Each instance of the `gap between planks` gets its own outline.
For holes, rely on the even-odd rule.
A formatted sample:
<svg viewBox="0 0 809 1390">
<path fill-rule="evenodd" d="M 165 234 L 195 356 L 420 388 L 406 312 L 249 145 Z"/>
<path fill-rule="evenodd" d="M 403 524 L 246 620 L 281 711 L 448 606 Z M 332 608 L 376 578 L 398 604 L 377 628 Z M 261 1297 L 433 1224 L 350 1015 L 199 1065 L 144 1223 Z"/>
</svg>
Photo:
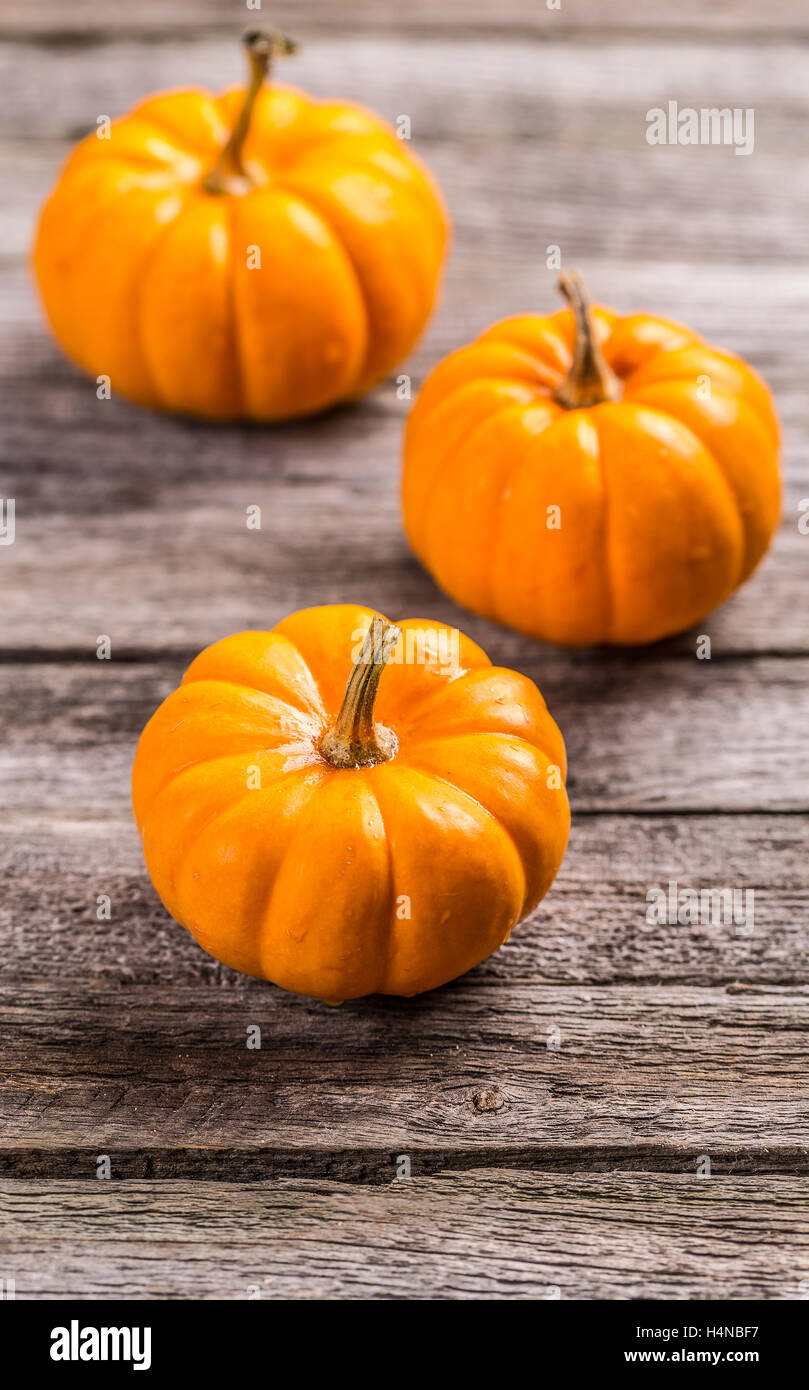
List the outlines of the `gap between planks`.
<svg viewBox="0 0 809 1390">
<path fill-rule="evenodd" d="M 145 1182 L 164 1184 L 175 1182 L 229 1184 L 316 1180 L 373 1188 L 386 1188 L 396 1180 L 397 1163 L 402 1156 L 410 1159 L 413 1179 L 436 1179 L 453 1173 L 473 1175 L 483 1170 L 503 1176 L 516 1173 L 541 1177 L 581 1178 L 590 1175 L 625 1175 L 634 1179 L 656 1175 L 701 1181 L 696 1171 L 698 1160 L 710 1157 L 712 1178 L 800 1178 L 805 1199 L 805 1180 L 809 1172 L 809 1146 L 711 1146 L 708 1154 L 698 1145 L 662 1148 L 652 1145 L 489 1145 L 473 1148 L 423 1148 L 405 1143 L 388 1148 L 344 1149 L 261 1147 L 149 1148 L 126 1151 L 102 1140 L 94 1146 L 0 1147 L 0 1182 L 93 1182 L 104 1190 L 97 1176 L 99 1156 L 109 1156 L 113 1173 L 109 1184 Z"/>
</svg>

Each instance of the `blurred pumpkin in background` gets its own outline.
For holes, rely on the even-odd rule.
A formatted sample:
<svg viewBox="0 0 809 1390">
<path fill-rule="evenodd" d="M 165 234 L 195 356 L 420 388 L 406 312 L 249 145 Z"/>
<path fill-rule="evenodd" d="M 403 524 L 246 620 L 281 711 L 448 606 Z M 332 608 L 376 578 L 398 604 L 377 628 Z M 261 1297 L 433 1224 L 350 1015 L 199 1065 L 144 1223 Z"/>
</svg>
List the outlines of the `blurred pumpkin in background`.
<svg viewBox="0 0 809 1390">
<path fill-rule="evenodd" d="M 564 742 L 534 682 L 519 673 L 492 666 L 482 649 L 462 634 L 441 624 L 408 619 L 395 628 L 377 613 L 348 605 L 329 605 L 294 613 L 269 632 L 248 631 L 217 642 L 201 653 L 141 733 L 133 770 L 133 805 L 150 877 L 166 908 L 210 954 L 231 967 L 333 1003 L 375 992 L 409 996 L 450 981 L 493 953 L 546 893 L 563 859 L 569 828 Z"/>
<path fill-rule="evenodd" d="M 142 405 L 222 420 L 241 417 L 270 421 L 313 413 L 368 390 L 412 349 L 433 310 L 447 237 L 447 218 L 439 192 L 424 168 L 380 118 L 355 104 L 316 100 L 290 87 L 263 84 L 273 58 L 295 47 L 275 32 L 252 32 L 244 37 L 250 64 L 250 86 L 218 96 L 194 88 L 152 96 L 108 129 L 91 134 L 72 152 L 41 214 L 34 249 L 35 274 L 52 331 L 69 357 L 93 376 L 107 375 L 112 390 Z"/>
<path fill-rule="evenodd" d="M 547 317 L 530 315 L 501 321 L 441 362 L 426 380 L 410 414 L 405 438 L 402 500 L 405 526 L 412 548 L 443 589 L 463 606 L 539 639 L 569 645 L 648 643 L 683 630 L 705 617 L 749 576 L 769 545 L 780 511 L 779 428 L 770 393 L 750 365 L 708 345 L 687 328 L 643 313 L 624 317 L 590 304 L 577 274 L 565 273 L 559 284 L 572 307 Z"/>
</svg>

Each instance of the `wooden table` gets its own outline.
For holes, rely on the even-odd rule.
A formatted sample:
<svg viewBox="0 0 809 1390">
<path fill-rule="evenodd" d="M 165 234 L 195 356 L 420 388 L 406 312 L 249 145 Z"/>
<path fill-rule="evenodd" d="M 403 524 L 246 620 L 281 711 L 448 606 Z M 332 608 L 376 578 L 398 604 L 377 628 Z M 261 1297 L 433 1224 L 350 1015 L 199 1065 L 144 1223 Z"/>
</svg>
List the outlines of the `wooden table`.
<svg viewBox="0 0 809 1390">
<path fill-rule="evenodd" d="M 272 7 L 305 45 L 284 76 L 320 94 L 354 96 L 390 118 L 410 114 L 415 146 L 443 182 L 456 232 L 441 311 L 408 367 L 416 384 L 439 357 L 498 317 L 557 303 L 545 248 L 556 243 L 602 301 L 677 316 L 758 366 L 775 391 L 785 430 L 785 508 L 775 546 L 751 584 L 705 623 L 713 658 L 697 660 L 695 632 L 644 651 L 557 652 L 466 615 L 441 596 L 410 555 L 398 524 L 398 452 L 406 410 L 392 380 L 359 405 L 289 428 L 213 428 L 105 401 L 64 362 L 42 328 L 24 259 L 35 209 L 76 136 L 157 86 L 199 82 L 217 87 L 239 80 L 244 7 L 233 0 L 4 1 L 0 69 L 9 123 L 2 146 L 2 495 L 16 498 L 16 543 L 2 549 L 2 888 L 0 1155 L 0 1274 L 16 1279 L 17 1296 L 326 1297 L 798 1298 L 809 1277 L 809 1143 L 807 898 L 809 543 L 797 520 L 809 508 L 807 174 L 809 14 L 799 0 L 741 3 L 567 0 L 554 12 L 535 0 L 344 0 Z M 333 1009 L 222 969 L 167 918 L 148 883 L 130 813 L 127 781 L 138 731 L 198 649 L 232 630 L 269 626 L 300 605 L 359 600 L 390 614 L 435 617 L 461 624 L 494 658 L 536 677 L 568 741 L 573 822 L 570 849 L 552 894 L 494 958 L 453 985 L 410 1002 L 376 998 Z M 674 98 L 683 105 L 755 108 L 756 151 L 646 145 L 646 110 Z M 672 880 L 686 888 L 754 887 L 755 928 L 647 926 L 646 891 Z M 246 530 L 245 507 L 262 506 L 263 531 Z M 111 921 L 97 920 L 98 894 L 111 898 Z M 263 1049 L 246 1049 L 251 1024 L 261 1025 Z M 95 658 L 100 634 L 112 640 L 112 660 Z"/>
</svg>

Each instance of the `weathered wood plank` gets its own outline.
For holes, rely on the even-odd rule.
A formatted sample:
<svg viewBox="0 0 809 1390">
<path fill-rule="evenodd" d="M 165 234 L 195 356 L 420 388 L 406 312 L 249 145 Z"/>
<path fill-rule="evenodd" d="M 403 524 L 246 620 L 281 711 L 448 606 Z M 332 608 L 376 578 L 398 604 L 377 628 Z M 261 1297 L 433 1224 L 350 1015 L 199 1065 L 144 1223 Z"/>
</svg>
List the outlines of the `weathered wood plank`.
<svg viewBox="0 0 809 1390">
<path fill-rule="evenodd" d="M 484 1170 L 394 1181 L 388 1187 L 364 1188 L 320 1180 L 218 1185 L 210 1182 L 5 1182 L 0 1187 L 4 1217 L 1 1244 L 4 1274 L 15 1279 L 17 1299 L 212 1298 L 666 1299 L 795 1299 L 802 1298 L 809 1248 L 804 1179 L 635 1175 L 574 1176 Z"/>
<path fill-rule="evenodd" d="M 806 821 L 795 816 L 657 817 L 602 815 L 575 818 L 568 852 L 551 894 L 513 934 L 508 944 L 475 971 L 472 978 L 568 985 L 627 983 L 743 985 L 809 984 L 806 882 Z M 0 871 L 5 885 L 0 907 L 0 977 L 9 984 L 93 980 L 108 987 L 146 985 L 162 990 L 177 985 L 227 986 L 261 996 L 266 986 L 219 965 L 168 917 L 148 881 L 132 820 L 69 822 L 5 817 L 0 842 Z M 646 924 L 647 892 L 675 881 L 680 887 L 752 889 L 754 894 L 753 923 L 655 927 Z M 110 920 L 99 920 L 97 897 L 102 893 L 110 897 Z"/>
<path fill-rule="evenodd" d="M 651 653 L 569 653 L 526 647 L 518 666 L 539 684 L 567 742 L 570 766 L 568 785 L 575 814 L 596 811 L 675 812 L 804 811 L 809 809 L 809 792 L 805 772 L 809 751 L 806 698 L 809 664 L 807 658 L 693 661 Z M 136 741 L 147 718 L 178 681 L 183 666 L 90 660 L 80 663 L 0 666 L 0 777 L 5 789 L 5 809 L 19 813 L 63 816 L 66 807 L 75 818 L 97 819 L 109 813 L 127 815 L 129 778 Z M 495 628 L 488 649 L 496 664 L 504 664 Z M 482 636 L 476 624 L 466 624 L 474 637 Z"/>
<path fill-rule="evenodd" d="M 386 1183 L 397 1154 L 412 1153 L 415 1172 L 474 1166 L 550 1167 L 571 1171 L 620 1168 L 694 1172 L 699 1155 L 708 1154 L 720 1172 L 809 1172 L 806 1120 L 809 1090 L 805 1061 L 809 1015 L 809 988 L 713 989 L 570 988 L 466 979 L 413 1000 L 365 999 L 334 1008 L 269 987 L 261 994 L 202 987 L 110 989 L 98 984 L 4 986 L 0 992 L 0 1024 L 5 1040 L 0 1098 L 0 1171 L 18 1176 L 93 1177 L 98 1153 L 110 1154 L 114 1176 L 245 1178 L 324 1175 Z M 247 1050 L 248 1027 L 261 1026 L 262 1050 Z"/>
<path fill-rule="evenodd" d="M 400 529 L 396 473 L 380 443 L 387 438 L 392 455 L 398 444 L 398 430 L 375 430 L 370 416 L 353 413 L 332 422 L 332 443 L 352 437 L 351 472 L 329 473 L 328 444 L 323 428 L 314 425 L 312 443 L 287 432 L 283 438 L 231 434 L 220 443 L 222 483 L 205 480 L 206 457 L 216 466 L 212 442 L 193 430 L 157 482 L 160 456 L 154 451 L 161 435 L 147 428 L 142 477 L 101 460 L 106 437 L 110 460 L 117 455 L 106 431 L 95 439 L 96 476 L 69 482 L 67 462 L 80 454 L 81 431 L 76 431 L 58 463 L 35 447 L 30 453 L 30 478 L 8 488 L 17 499 L 15 545 L 0 552 L 3 591 L 2 654 L 93 653 L 99 633 L 112 637 L 114 654 L 192 655 L 218 637 L 249 627 L 270 627 L 289 612 L 320 602 L 365 602 L 393 616 L 416 616 L 448 622 L 475 636 L 500 664 L 554 666 L 561 654 L 480 620 L 444 597 L 410 553 Z M 809 651 L 805 598 L 809 573 L 809 539 L 797 531 L 798 502 L 809 493 L 793 486 L 794 520 L 785 520 L 771 553 L 749 583 L 696 629 L 670 640 L 656 651 L 694 656 L 698 632 L 711 636 L 713 655 Z M 262 533 L 245 529 L 246 505 L 262 507 Z M 193 480 L 193 440 L 199 441 L 199 477 Z M 346 531 L 363 539 L 348 553 Z M 227 476 L 244 459 L 242 479 Z"/>
<path fill-rule="evenodd" d="M 787 36 L 762 46 L 759 41 L 724 39 L 720 48 L 705 43 L 697 33 L 690 42 L 673 45 L 668 36 L 646 43 L 627 35 L 584 44 L 563 40 L 531 45 L 519 34 L 476 40 L 462 22 L 446 38 L 363 37 L 344 32 L 341 15 L 338 32 L 302 45 L 299 53 L 285 64 L 278 78 L 323 97 L 343 96 L 369 105 L 393 122 L 400 114 L 410 115 L 414 142 L 444 138 L 465 145 L 529 141 L 537 151 L 560 141 L 569 164 L 583 177 L 595 149 L 644 157 L 648 169 L 682 155 L 685 165 L 731 166 L 739 179 L 762 157 L 798 153 L 807 104 L 804 52 Z M 163 42 L 129 40 L 76 49 L 0 43 L 0 77 L 7 100 L 5 133 L 26 139 L 71 137 L 94 128 L 98 114 L 119 115 L 152 91 L 191 84 L 218 90 L 244 80 L 238 26 L 214 38 L 197 34 Z M 647 110 L 676 98 L 680 107 L 739 107 L 755 109 L 755 155 L 738 158 L 731 149 L 649 147 L 645 140 Z M 802 181 L 799 161 L 793 172 Z M 688 218 L 700 210 L 688 206 Z M 37 96 L 47 89 L 47 103 Z"/>
<path fill-rule="evenodd" d="M 805 458 L 806 412 L 800 323 L 809 283 L 791 264 L 771 260 L 803 252 L 789 230 L 802 222 L 777 213 L 786 177 L 795 197 L 805 197 L 788 152 L 790 111 L 802 136 L 806 95 L 793 58 L 773 65 L 743 47 L 721 66 L 720 82 L 750 84 L 771 118 L 754 158 L 739 161 L 726 150 L 637 150 L 637 113 L 656 83 L 685 73 L 694 100 L 717 67 L 714 54 L 672 56 L 665 44 L 639 62 L 637 52 L 610 50 L 612 81 L 598 81 L 601 50 L 524 56 L 514 41 L 472 48 L 470 62 L 448 62 L 441 44 L 418 51 L 415 91 L 425 103 L 423 129 L 453 134 L 430 151 L 457 215 L 456 249 L 441 315 L 410 368 L 417 380 L 436 359 L 502 314 L 553 304 L 552 279 L 536 249 L 558 240 L 567 259 L 618 256 L 591 269 L 593 287 L 622 308 L 643 304 L 689 318 L 708 336 L 749 356 L 773 383 L 784 420 L 788 487 L 782 544 L 761 574 L 708 628 L 723 650 L 807 650 L 802 609 L 809 550 L 796 530 L 798 504 L 809 492 Z M 178 641 L 178 627 L 163 602 L 168 591 L 189 621 L 208 616 L 212 590 L 231 626 L 243 626 L 243 597 L 255 591 L 265 612 L 268 583 L 287 609 L 312 600 L 310 579 L 322 555 L 330 597 L 379 595 L 379 606 L 442 604 L 430 583 L 409 560 L 399 532 L 397 493 L 399 434 L 405 410 L 390 384 L 361 407 L 304 427 L 278 431 L 213 431 L 96 401 L 92 388 L 60 363 L 38 320 L 25 273 L 9 269 L 0 354 L 9 376 L 2 403 L 10 424 L 7 442 L 20 529 L 48 556 L 48 572 L 24 544 L 0 557 L 8 571 L 4 646 L 56 648 L 83 643 L 102 593 L 125 645 L 160 647 Z M 13 145 L 8 155 L 15 195 L 3 240 L 13 253 L 22 251 L 36 203 L 49 181 L 58 147 L 47 145 L 33 163 Z M 409 82 L 395 43 L 373 40 L 365 47 L 346 40 L 341 51 L 354 81 L 389 97 L 391 65 Z M 118 45 L 109 54 L 116 92 L 155 79 L 152 46 Z M 47 120 L 79 119 L 62 102 L 87 102 L 87 90 L 55 51 Z M 373 513 L 376 551 L 347 574 L 340 520 L 349 510 L 359 527 Z M 271 554 L 246 540 L 234 482 L 272 518 Z M 527 160 L 517 137 L 534 133 L 538 92 L 545 105 L 533 159 Z M 668 216 L 684 188 L 692 193 L 697 214 Z M 665 266 L 637 258 L 660 245 L 681 260 Z M 186 69 L 188 54 L 177 45 L 160 60 Z M 313 85 L 328 81 L 332 71 L 314 56 Z M 611 185 L 614 216 L 602 217 L 604 177 Z M 198 52 L 215 63 L 222 45 L 205 39 Z M 598 157 L 571 160 L 585 135 Z M 58 612 L 49 578 L 54 568 L 62 576 Z M 202 645 L 209 637 L 201 623 L 184 639 Z M 54 460 L 52 433 L 71 424 Z M 710 263 L 716 255 L 749 258 L 749 264 Z M 470 114 L 469 91 L 488 93 Z M 435 81 L 431 61 L 451 75 Z"/>
<path fill-rule="evenodd" d="M 787 263 L 767 266 L 643 260 L 635 262 L 597 258 L 581 247 L 565 247 L 565 261 L 579 265 L 591 287 L 593 297 L 624 313 L 645 311 L 684 321 L 711 343 L 749 359 L 772 388 L 787 431 L 807 430 L 806 403 L 800 392 L 803 314 L 809 309 L 809 277 L 804 268 Z M 404 366 L 417 383 L 439 358 L 474 339 L 489 324 L 508 315 L 527 312 L 550 313 L 558 309 L 557 272 L 546 268 L 542 236 L 533 254 L 498 239 L 486 250 L 474 247 L 464 233 L 465 245 L 454 245 L 436 317 L 418 349 Z M 20 386 L 36 370 L 40 410 L 30 425 L 33 443 L 48 425 L 93 423 L 94 431 L 100 419 L 113 423 L 115 399 L 97 402 L 94 383 L 65 364 L 44 326 L 27 269 L 14 265 L 2 268 L 0 312 L 0 365 L 3 369 L 2 407 L 14 432 L 5 453 L 24 442 L 18 433 L 28 402 L 21 399 Z M 165 436 L 165 425 L 174 423 L 174 436 L 187 435 L 188 422 L 145 410 L 128 409 L 118 428 L 143 434 L 150 429 Z M 360 404 L 386 402 L 403 417 L 408 405 L 395 399 L 394 377 Z M 197 426 L 197 431 L 210 444 L 202 461 L 229 439 L 228 427 Z M 807 468 L 796 459 L 802 435 L 787 433 L 786 446 L 796 454 L 795 475 L 805 484 Z M 277 426 L 255 432 L 264 448 L 287 435 L 287 427 Z M 329 427 L 343 412 L 300 423 L 294 430 Z M 59 406 L 55 420 L 49 411 Z M 59 441 L 69 449 L 69 437 Z"/>
<path fill-rule="evenodd" d="M 600 112 L 589 112 L 598 133 L 588 158 L 570 154 L 571 139 L 578 145 L 584 130 L 562 140 L 558 131 L 543 129 L 527 139 L 491 139 L 464 144 L 462 122 L 456 136 L 414 142 L 441 184 L 454 224 L 454 256 L 500 261 L 515 255 L 521 273 L 540 271 L 550 292 L 555 280 L 545 267 L 547 245 L 559 245 L 566 261 L 608 260 L 658 263 L 663 281 L 671 277 L 670 263 L 695 262 L 693 309 L 690 294 L 675 306 L 681 318 L 702 310 L 704 295 L 721 302 L 722 282 L 711 289 L 706 272 L 736 266 L 747 275 L 749 307 L 774 299 L 773 312 L 779 315 L 777 274 L 793 273 L 798 297 L 806 277 L 801 230 L 809 214 L 809 178 L 795 149 L 757 150 L 750 159 L 735 159 L 726 148 L 659 148 L 636 144 L 636 116 L 627 117 L 626 128 L 602 130 Z M 6 141 L 0 148 L 0 176 L 8 193 L 0 215 L 3 261 L 26 257 L 38 211 L 71 148 L 69 142 L 47 139 L 39 141 Z M 790 217 L 784 217 L 781 200 L 785 184 L 790 188 Z M 675 211 L 683 199 L 694 205 L 687 217 Z M 609 217 L 604 216 L 604 185 L 610 188 Z M 777 342 L 776 322 L 768 321 L 766 331 Z M 514 283 L 514 275 L 505 271 L 505 290 Z M 20 293 L 13 281 L 6 288 L 13 297 Z M 809 113 L 801 112 L 801 130 Z"/>
<path fill-rule="evenodd" d="M 608 35 L 616 31 L 664 33 L 691 38 L 695 31 L 705 37 L 742 33 L 762 38 L 781 31 L 798 35 L 806 31 L 806 12 L 800 0 L 771 0 L 764 12 L 757 0 L 717 0 L 708 8 L 699 0 L 683 0 L 673 9 L 668 0 L 645 0 L 641 8 L 632 0 L 614 0 L 606 7 L 601 0 L 566 0 L 557 10 L 531 0 L 504 0 L 495 7 L 485 0 L 412 0 L 404 7 L 395 0 L 344 0 L 340 7 L 339 31 L 417 33 L 430 36 L 460 30 L 487 35 L 512 30 L 541 39 L 550 39 L 559 34 Z M 148 35 L 157 39 L 177 33 L 228 30 L 245 22 L 244 7 L 229 0 L 106 0 L 75 0 L 67 7 L 58 0 L 41 0 L 34 8 L 24 0 L 5 0 L 0 21 L 0 36 L 103 38 L 110 32 Z M 285 0 L 272 6 L 273 21 L 290 31 L 334 34 L 336 27 L 333 0 Z"/>
<path fill-rule="evenodd" d="M 364 402 L 318 420 L 276 429 L 217 428 L 135 409 L 120 401 L 97 401 L 94 386 L 62 362 L 39 322 L 23 272 L 13 272 L 17 291 L 6 298 L 0 337 L 5 379 L 0 395 L 4 421 L 2 494 L 16 497 L 17 543 L 0 551 L 4 588 L 3 649 L 57 650 L 82 646 L 112 627 L 118 646 L 163 649 L 168 645 L 205 646 L 211 637 L 212 602 L 223 631 L 266 624 L 309 602 L 348 600 L 371 602 L 394 613 L 419 612 L 469 626 L 474 621 L 444 601 L 410 555 L 400 528 L 398 489 L 401 431 L 407 409 L 391 381 Z M 799 505 L 809 494 L 806 448 L 806 399 L 800 329 L 802 306 L 809 315 L 809 283 L 782 267 L 769 274 L 768 301 L 744 298 L 757 283 L 748 270 L 591 263 L 592 282 L 613 287 L 609 296 L 620 308 L 651 303 L 677 316 L 687 295 L 697 327 L 756 361 L 774 387 L 784 423 L 786 490 L 783 528 L 774 552 L 746 588 L 703 626 L 723 651 L 807 650 L 809 635 L 804 600 L 809 569 L 809 539 L 798 532 Z M 424 346 L 407 366 L 417 380 L 436 359 L 494 319 L 530 304 L 550 308 L 554 301 L 549 271 L 511 257 L 499 273 L 493 260 L 455 257 L 443 308 Z M 262 507 L 262 532 L 246 531 L 246 506 Z M 345 552 L 346 517 L 363 544 Z M 678 645 L 692 652 L 693 634 Z M 470 275 L 477 293 L 467 294 Z"/>
</svg>

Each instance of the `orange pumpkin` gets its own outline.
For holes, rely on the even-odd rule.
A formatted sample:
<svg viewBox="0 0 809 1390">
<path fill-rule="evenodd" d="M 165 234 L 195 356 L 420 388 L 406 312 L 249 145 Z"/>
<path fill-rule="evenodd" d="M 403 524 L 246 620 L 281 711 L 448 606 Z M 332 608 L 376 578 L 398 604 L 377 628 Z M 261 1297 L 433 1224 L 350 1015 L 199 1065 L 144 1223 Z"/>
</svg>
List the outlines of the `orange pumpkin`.
<svg viewBox="0 0 809 1390">
<path fill-rule="evenodd" d="M 523 675 L 493 667 L 480 647 L 452 628 L 408 619 L 397 628 L 369 610 L 336 604 L 297 612 L 269 632 L 249 631 L 219 641 L 201 653 L 147 725 L 140 739 L 133 771 L 133 806 L 151 879 L 167 909 L 216 959 L 247 973 L 331 1002 L 378 992 L 407 996 L 436 987 L 473 967 L 504 943 L 516 922 L 544 896 L 563 858 L 569 827 L 564 742 L 535 685 Z"/>
<path fill-rule="evenodd" d="M 245 38 L 251 66 L 250 87 L 217 96 L 195 88 L 153 96 L 108 128 L 88 136 L 71 155 L 41 215 L 34 252 L 35 273 L 53 332 L 69 357 L 93 376 L 109 376 L 111 389 L 143 405 L 221 420 L 240 417 L 271 421 L 318 411 L 369 389 L 412 349 L 433 307 L 448 232 L 441 196 L 424 168 L 380 118 L 354 104 L 317 101 L 290 87 L 263 87 L 271 58 L 294 47 L 279 34 L 252 33 Z"/>
<path fill-rule="evenodd" d="M 446 592 L 469 609 L 540 639 L 567 645 L 648 643 L 685 629 L 705 617 L 749 576 L 768 546 L 780 512 L 779 429 L 770 394 L 755 372 L 740 359 L 710 347 L 685 327 L 643 314 L 621 317 L 602 307 L 590 308 L 578 275 L 564 274 L 559 285 L 573 307 L 548 317 L 528 316 L 504 320 L 440 363 L 423 385 L 408 421 L 404 450 L 403 507 L 406 532 L 416 554 Z"/>
</svg>

